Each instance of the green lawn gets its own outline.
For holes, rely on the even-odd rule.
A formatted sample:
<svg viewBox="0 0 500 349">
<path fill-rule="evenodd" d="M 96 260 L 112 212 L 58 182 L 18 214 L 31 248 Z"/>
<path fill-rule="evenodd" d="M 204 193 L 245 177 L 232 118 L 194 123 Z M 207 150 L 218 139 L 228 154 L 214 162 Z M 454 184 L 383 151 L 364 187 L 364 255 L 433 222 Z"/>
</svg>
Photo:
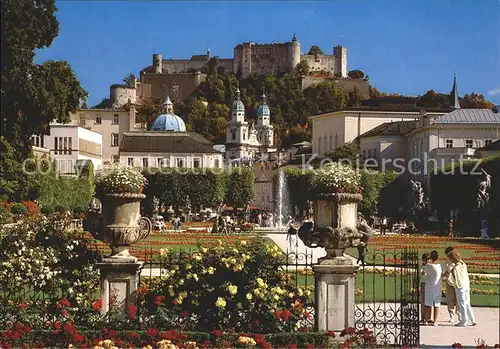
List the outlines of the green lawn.
<svg viewBox="0 0 500 349">
<path fill-rule="evenodd" d="M 401 299 L 401 277 L 385 276 L 379 274 L 369 273 L 365 273 L 363 278 L 362 274 L 358 273 L 356 279 L 356 288 L 358 292 L 363 290 L 363 295 L 356 295 L 356 302 L 399 302 Z M 471 305 L 481 307 L 500 307 L 500 297 L 498 294 L 494 295 L 489 295 L 477 294 L 471 293 Z M 499 279 L 491 278 L 491 280 L 496 281 L 497 285 L 478 285 L 472 280 L 471 288 L 476 289 L 496 291 L 498 293 L 500 286 L 498 285 Z M 307 285 L 314 285 L 314 276 L 310 275 L 307 276 L 297 275 L 297 285 L 305 285 L 307 280 Z M 445 304 L 445 297 L 442 298 L 443 304 Z M 311 295 L 311 299 L 314 299 L 314 295 Z"/>
</svg>

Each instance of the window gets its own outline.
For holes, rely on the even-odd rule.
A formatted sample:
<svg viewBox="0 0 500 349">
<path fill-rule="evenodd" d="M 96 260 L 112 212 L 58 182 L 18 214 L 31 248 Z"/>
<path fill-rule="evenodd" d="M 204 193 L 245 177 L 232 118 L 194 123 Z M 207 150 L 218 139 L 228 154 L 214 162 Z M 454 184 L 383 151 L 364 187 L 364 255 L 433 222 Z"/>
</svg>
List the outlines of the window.
<svg viewBox="0 0 500 349">
<path fill-rule="evenodd" d="M 366 159 L 366 150 L 363 150 L 362 153 L 362 158 L 365 159 Z"/>
<path fill-rule="evenodd" d="M 101 124 L 102 122 L 102 118 L 100 114 L 97 114 L 95 120 L 95 124 Z"/>
<path fill-rule="evenodd" d="M 445 147 L 448 148 L 452 148 L 453 146 L 453 141 L 452 139 L 449 139 L 445 140 Z"/>
<path fill-rule="evenodd" d="M 217 168 L 221 167 L 220 166 L 219 161 L 219 159 L 215 159 L 214 163 L 214 167 Z"/>
<path fill-rule="evenodd" d="M 176 167 L 180 168 L 184 167 L 184 159 L 182 158 L 177 158 L 176 161 Z"/>
<path fill-rule="evenodd" d="M 193 168 L 200 168 L 201 166 L 201 159 L 197 158 L 194 158 L 193 161 Z"/>
<path fill-rule="evenodd" d="M 64 151 L 64 155 L 67 155 L 67 137 L 64 137 L 63 139 L 64 145 L 63 147 Z"/>
<path fill-rule="evenodd" d="M 42 136 L 44 135 L 40 136 L 40 145 L 43 149 L 44 147 L 44 136 Z"/>
<path fill-rule="evenodd" d="M 143 158 L 142 159 L 142 167 L 146 168 L 149 167 L 149 161 L 147 160 L 150 160 L 146 157 L 145 157 Z"/>
<path fill-rule="evenodd" d="M 86 122 L 85 121 L 85 115 L 83 114 L 79 114 L 79 122 L 80 126 L 85 126 Z"/>
<path fill-rule="evenodd" d="M 70 156 L 72 153 L 72 137 L 68 137 L 68 152 Z"/>
<path fill-rule="evenodd" d="M 246 133 L 244 131 L 243 135 L 243 139 L 244 141 L 246 137 Z"/>
<path fill-rule="evenodd" d="M 113 124 L 119 124 L 119 114 L 114 114 L 113 117 Z"/>
<path fill-rule="evenodd" d="M 54 139 L 54 154 L 57 154 L 58 144 L 58 139 L 56 136 Z"/>
<path fill-rule="evenodd" d="M 112 158 L 112 162 L 115 163 L 119 163 L 119 155 L 113 155 Z"/>
<path fill-rule="evenodd" d="M 115 133 L 112 133 L 111 136 L 111 146 L 118 146 L 119 140 L 119 135 Z"/>
<path fill-rule="evenodd" d="M 468 148 L 473 148 L 473 141 L 472 139 L 468 139 L 466 140 L 465 141 L 465 147 Z"/>
<path fill-rule="evenodd" d="M 133 157 L 129 157 L 127 160 L 127 162 L 128 166 L 133 167 L 134 165 L 134 159 Z"/>
<path fill-rule="evenodd" d="M 159 167 L 163 167 L 163 158 L 157 158 L 157 165 L 158 169 Z"/>
<path fill-rule="evenodd" d="M 236 134 L 235 130 L 231 130 L 231 138 L 232 140 L 236 140 Z"/>
<path fill-rule="evenodd" d="M 491 139 L 487 139 L 485 141 L 484 140 L 485 146 L 489 145 L 493 142 L 492 141 Z"/>
</svg>

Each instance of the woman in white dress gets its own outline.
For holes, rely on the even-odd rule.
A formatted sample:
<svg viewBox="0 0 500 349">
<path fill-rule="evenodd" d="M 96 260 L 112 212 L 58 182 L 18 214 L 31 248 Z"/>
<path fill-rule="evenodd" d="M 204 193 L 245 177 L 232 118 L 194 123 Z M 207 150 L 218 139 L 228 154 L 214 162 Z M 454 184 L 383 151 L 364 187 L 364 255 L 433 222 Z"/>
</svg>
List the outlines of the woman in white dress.
<svg viewBox="0 0 500 349">
<path fill-rule="evenodd" d="M 476 326 L 476 321 L 470 302 L 470 280 L 466 264 L 463 261 L 460 255 L 457 251 L 453 251 L 448 254 L 448 258 L 453 264 L 453 268 L 447 281 L 450 286 L 454 287 L 456 293 L 458 304 L 458 309 L 461 315 L 459 324 L 454 325 L 459 327 L 472 326 Z"/>
<path fill-rule="evenodd" d="M 425 289 L 425 305 L 426 315 L 425 317 L 427 321 L 437 327 L 437 321 L 439 313 L 439 309 L 441 301 L 441 280 L 442 270 L 441 266 L 438 261 L 438 252 L 434 250 L 430 254 L 430 262 L 426 264 L 425 269 L 426 278 Z M 434 309 L 433 316 L 433 321 L 431 321 L 431 311 L 432 307 Z"/>
</svg>

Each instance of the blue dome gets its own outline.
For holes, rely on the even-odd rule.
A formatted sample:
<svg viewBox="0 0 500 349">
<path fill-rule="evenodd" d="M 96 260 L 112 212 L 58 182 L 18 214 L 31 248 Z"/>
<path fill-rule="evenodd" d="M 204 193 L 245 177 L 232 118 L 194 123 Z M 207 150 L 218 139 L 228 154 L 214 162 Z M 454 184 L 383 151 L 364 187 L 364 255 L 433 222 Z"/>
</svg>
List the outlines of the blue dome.
<svg viewBox="0 0 500 349">
<path fill-rule="evenodd" d="M 245 110 L 245 109 L 244 105 L 242 101 L 238 99 L 233 102 L 232 109 L 233 113 L 235 111 L 239 111 L 244 112 Z"/>
<path fill-rule="evenodd" d="M 157 117 L 154 121 L 152 125 L 152 131 L 163 131 L 186 132 L 186 127 L 184 122 L 181 117 L 171 113 L 162 114 Z"/>
<path fill-rule="evenodd" d="M 261 105 L 260 105 L 257 111 L 257 116 L 270 116 L 270 110 L 267 104 L 263 104 Z"/>
</svg>

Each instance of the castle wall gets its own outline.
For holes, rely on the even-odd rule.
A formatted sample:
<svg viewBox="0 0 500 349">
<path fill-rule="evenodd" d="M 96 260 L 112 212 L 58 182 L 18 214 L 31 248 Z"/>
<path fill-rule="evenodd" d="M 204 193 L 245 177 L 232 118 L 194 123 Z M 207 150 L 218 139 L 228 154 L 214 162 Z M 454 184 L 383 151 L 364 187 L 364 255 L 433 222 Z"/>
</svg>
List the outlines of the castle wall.
<svg viewBox="0 0 500 349">
<path fill-rule="evenodd" d="M 291 71 L 292 60 L 290 47 L 292 43 L 263 44 L 245 43 L 235 47 L 234 52 L 234 67 L 233 72 L 236 74 L 240 73 L 242 77 L 245 78 L 252 74 L 283 73 Z"/>
<path fill-rule="evenodd" d="M 142 99 L 150 97 L 160 98 L 164 98 L 167 89 L 173 90 L 171 97 L 173 99 L 185 100 L 191 96 L 201 82 L 203 82 L 206 78 L 206 74 L 186 73 L 164 74 L 156 74 L 146 73 L 141 76 L 141 88 L 138 96 Z"/>
<path fill-rule="evenodd" d="M 136 90 L 135 88 L 122 85 L 110 85 L 110 98 L 111 104 L 113 108 L 118 108 L 123 106 L 128 103 L 129 99 L 132 103 L 136 103 Z"/>
<path fill-rule="evenodd" d="M 341 87 L 348 93 L 353 92 L 357 88 L 361 93 L 365 99 L 370 99 L 369 90 L 369 85 L 367 81 L 360 79 L 353 79 L 347 78 L 345 79 L 335 79 L 336 83 Z M 333 78 L 329 77 L 306 76 L 301 78 L 301 82 L 302 90 L 320 83 L 327 80 L 331 80 Z"/>
<path fill-rule="evenodd" d="M 335 72 L 335 56 L 331 55 L 301 55 L 301 61 L 307 61 L 311 72 L 318 71 L 325 71 L 334 74 Z"/>
</svg>

